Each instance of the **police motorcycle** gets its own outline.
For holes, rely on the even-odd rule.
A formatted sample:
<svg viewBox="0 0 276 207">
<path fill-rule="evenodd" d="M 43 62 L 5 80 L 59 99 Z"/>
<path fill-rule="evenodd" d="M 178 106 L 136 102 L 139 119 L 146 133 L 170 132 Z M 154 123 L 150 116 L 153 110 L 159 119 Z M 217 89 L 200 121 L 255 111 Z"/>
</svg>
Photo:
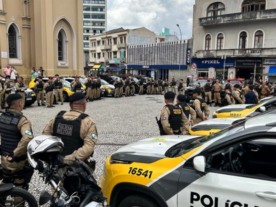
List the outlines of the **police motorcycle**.
<svg viewBox="0 0 276 207">
<path fill-rule="evenodd" d="M 107 207 L 106 202 L 106 197 L 102 196 L 101 190 L 92 174 L 93 172 L 89 166 L 83 162 L 77 159 L 73 160 L 64 160 L 59 153 L 63 150 L 64 144 L 59 137 L 42 135 L 34 138 L 28 145 L 27 150 L 28 161 L 32 167 L 39 170 L 46 184 L 52 185 L 52 194 L 46 191 L 41 192 L 39 200 L 39 205 L 44 205 L 50 201 L 51 207 Z"/>
</svg>

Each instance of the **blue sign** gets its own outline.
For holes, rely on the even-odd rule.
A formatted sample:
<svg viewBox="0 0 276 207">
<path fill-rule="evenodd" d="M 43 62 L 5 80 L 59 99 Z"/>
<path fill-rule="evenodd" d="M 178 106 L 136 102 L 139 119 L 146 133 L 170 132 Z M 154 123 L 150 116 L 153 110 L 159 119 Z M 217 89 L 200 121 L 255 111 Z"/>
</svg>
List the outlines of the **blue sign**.
<svg viewBox="0 0 276 207">
<path fill-rule="evenodd" d="M 128 65 L 128 67 L 127 65 L 128 69 L 180 69 L 178 68 L 186 70 L 187 68 L 187 66 L 185 65 L 179 65 L 181 66 L 177 65 Z"/>
<path fill-rule="evenodd" d="M 209 67 L 218 68 L 223 68 L 224 66 L 224 59 L 218 58 L 203 58 L 199 59 L 195 58 L 192 58 L 191 62 L 192 64 L 195 63 L 197 64 L 197 68 L 211 68 Z M 227 58 L 225 62 L 225 67 L 229 68 L 230 67 L 235 67 L 235 59 L 233 58 Z"/>
</svg>

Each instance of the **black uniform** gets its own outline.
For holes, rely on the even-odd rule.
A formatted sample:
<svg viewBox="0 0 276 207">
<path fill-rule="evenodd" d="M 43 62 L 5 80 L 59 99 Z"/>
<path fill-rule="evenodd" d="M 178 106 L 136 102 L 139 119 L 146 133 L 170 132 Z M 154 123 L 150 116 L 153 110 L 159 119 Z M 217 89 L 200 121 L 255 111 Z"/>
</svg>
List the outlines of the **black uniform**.
<svg viewBox="0 0 276 207">
<path fill-rule="evenodd" d="M 179 132 L 179 135 L 181 131 L 180 127 L 181 129 L 182 123 L 181 125 L 182 121 L 182 111 L 180 107 L 178 106 L 170 105 L 166 105 L 170 111 L 170 117 L 169 115 L 168 120 L 173 131 L 179 131 Z M 178 134 L 178 133 L 174 133 L 174 134 Z"/>
</svg>

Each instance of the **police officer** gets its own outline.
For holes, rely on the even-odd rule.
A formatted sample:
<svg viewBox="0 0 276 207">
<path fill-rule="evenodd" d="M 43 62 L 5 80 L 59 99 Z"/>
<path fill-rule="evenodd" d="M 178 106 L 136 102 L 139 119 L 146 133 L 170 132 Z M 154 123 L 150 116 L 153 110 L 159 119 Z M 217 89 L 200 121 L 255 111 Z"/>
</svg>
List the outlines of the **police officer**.
<svg viewBox="0 0 276 207">
<path fill-rule="evenodd" d="M 138 80 L 139 88 L 139 95 L 143 95 L 144 93 L 144 79 L 142 78 L 140 78 L 139 82 Z"/>
<path fill-rule="evenodd" d="M 147 83 L 147 95 L 150 95 L 151 93 L 151 81 L 148 77 L 147 81 L 146 85 Z"/>
<path fill-rule="evenodd" d="M 101 86 L 101 79 L 99 76 L 97 79 L 97 86 L 96 84 L 97 88 L 97 95 L 96 99 L 101 99 L 101 88 L 100 90 Z"/>
<path fill-rule="evenodd" d="M 114 97 L 117 98 L 119 97 L 119 85 L 118 78 L 116 78 L 114 84 L 113 84 L 115 88 Z"/>
<path fill-rule="evenodd" d="M 127 77 L 125 83 L 125 97 L 126 97 L 130 95 L 130 82 L 129 77 Z"/>
<path fill-rule="evenodd" d="M 225 97 L 222 101 L 222 106 L 232 105 L 235 104 L 235 100 L 231 92 L 230 93 L 230 89 L 227 87 L 225 90 Z"/>
<path fill-rule="evenodd" d="M 224 87 L 225 91 L 227 89 L 231 90 L 229 91 L 232 92 L 232 87 L 230 83 L 230 80 L 228 80 Z"/>
<path fill-rule="evenodd" d="M 22 110 L 24 106 L 22 95 L 18 94 L 12 94 L 7 98 L 8 110 L 0 115 L 0 121 L 1 147 L 1 164 L 3 167 L 3 183 L 13 183 L 17 187 L 24 188 L 28 191 L 28 184 L 30 181 L 33 173 L 33 169 L 29 167 L 27 171 L 28 164 L 27 159 L 27 146 L 33 137 L 33 135 L 30 121 L 22 114 Z M 15 198 L 15 202 L 16 206 L 22 206 L 18 203 L 22 202 L 22 198 Z"/>
<path fill-rule="evenodd" d="M 183 79 L 180 79 L 180 82 L 178 88 L 178 94 L 183 94 L 183 90 L 185 89 L 183 81 Z"/>
<path fill-rule="evenodd" d="M 200 97 L 201 91 L 199 88 L 196 88 L 193 92 L 193 98 L 195 99 L 193 103 L 192 107 L 196 112 L 197 116 L 196 117 L 196 122 L 195 120 L 194 124 L 197 124 L 203 121 L 208 119 L 210 111 L 209 112 L 208 106 L 205 101 L 205 100 Z"/>
<path fill-rule="evenodd" d="M 162 90 L 163 86 L 163 82 L 160 78 L 158 81 L 158 93 L 162 95 L 162 92 L 163 88 Z"/>
<path fill-rule="evenodd" d="M 5 96 L 5 100 L 7 100 L 7 97 L 11 94 L 13 90 L 14 84 L 12 81 L 11 82 L 9 77 L 6 77 L 4 86 Z M 6 107 L 8 106 L 6 101 L 5 103 L 5 107 Z"/>
<path fill-rule="evenodd" d="M 130 83 L 130 92 L 131 96 L 135 96 L 135 84 L 136 84 L 133 78 L 131 78 Z"/>
<path fill-rule="evenodd" d="M 34 87 L 35 93 L 36 91 L 37 102 L 38 106 L 45 106 L 44 97 L 44 82 L 42 81 L 42 77 L 39 77 L 39 79 L 36 83 Z"/>
<path fill-rule="evenodd" d="M 176 105 L 181 107 L 183 111 L 183 112 L 190 121 L 191 126 L 193 126 L 193 124 L 196 120 L 196 114 L 195 110 L 186 103 L 186 99 L 184 95 L 178 95 L 177 98 L 177 103 Z"/>
<path fill-rule="evenodd" d="M 76 76 L 75 79 L 71 84 L 72 90 L 76 93 L 77 92 L 81 92 L 82 86 L 82 85 L 79 80 L 79 76 Z"/>
<path fill-rule="evenodd" d="M 87 106 L 86 99 L 83 93 L 76 93 L 69 97 L 70 112 L 61 111 L 56 117 L 52 119 L 46 127 L 43 132 L 44 135 L 51 135 L 56 136 L 61 138 L 64 144 L 64 150 L 61 154 L 68 160 L 73 160 L 76 158 L 80 160 L 84 161 L 88 160 L 93 153 L 96 142 L 97 142 L 98 136 L 96 125 L 93 120 L 88 115 L 84 113 Z"/>
<path fill-rule="evenodd" d="M 164 96 L 166 105 L 163 108 L 161 112 L 161 116 L 160 118 L 162 127 L 165 134 L 170 135 L 184 135 L 188 134 L 189 122 L 186 116 L 182 111 L 180 107 L 174 105 L 175 93 L 171 92 L 167 92 Z"/>
<path fill-rule="evenodd" d="M 152 78 L 151 83 L 151 94 L 155 94 L 155 82 Z"/>
<path fill-rule="evenodd" d="M 172 92 L 176 93 L 176 82 L 174 78 L 173 77 L 171 82 Z"/>
<path fill-rule="evenodd" d="M 205 94 L 205 101 L 208 105 L 209 103 L 211 107 L 212 105 L 212 94 L 211 90 L 212 92 L 212 87 L 210 83 L 210 80 L 207 80 L 207 82 L 203 88 L 205 90 L 203 90 Z"/>
<path fill-rule="evenodd" d="M 158 94 L 158 81 L 154 81 L 154 94 Z"/>
<path fill-rule="evenodd" d="M 265 80 L 261 86 L 260 85 L 261 93 L 261 99 L 262 99 L 269 96 L 270 94 L 270 90 L 268 86 L 267 87 L 267 83 Z"/>
<path fill-rule="evenodd" d="M 89 101 L 93 101 L 92 85 L 92 83 L 91 76 L 88 76 L 88 77 L 85 83 L 86 89 L 86 99 L 89 103 Z"/>
<path fill-rule="evenodd" d="M 93 76 L 92 79 L 92 88 L 93 100 L 95 100 L 97 96 L 97 81 Z"/>
<path fill-rule="evenodd" d="M 17 83 L 15 84 L 16 88 L 16 92 L 21 95 L 23 102 L 24 108 L 22 109 L 26 109 L 25 104 L 25 92 L 23 92 L 27 89 L 26 88 L 23 82 L 23 77 L 18 77 L 17 79 Z"/>
<path fill-rule="evenodd" d="M 166 79 L 163 84 L 164 86 L 165 93 L 169 92 L 168 91 L 169 84 L 168 79 Z"/>
<path fill-rule="evenodd" d="M 240 85 L 238 84 L 236 84 L 234 85 L 233 94 L 235 101 L 236 104 L 243 104 L 245 103 L 243 99 L 242 98 L 240 89 Z"/>
<path fill-rule="evenodd" d="M 54 98 L 53 91 L 55 86 L 54 85 L 52 82 L 52 77 L 50 77 L 49 76 L 48 81 L 44 86 L 44 90 L 46 91 L 46 102 L 47 108 L 56 107 L 53 104 Z"/>
<path fill-rule="evenodd" d="M 58 74 L 55 75 L 55 81 L 54 79 L 53 83 L 55 87 L 55 96 L 57 104 L 58 104 L 59 100 L 61 101 L 61 105 L 63 105 L 64 100 L 63 99 L 63 89 L 64 85 L 62 80 L 60 78 Z"/>
<path fill-rule="evenodd" d="M 216 80 L 216 83 L 213 85 L 214 97 L 215 106 L 221 105 L 221 95 L 220 95 L 222 88 L 221 83 L 220 85 L 219 80 Z"/>
<path fill-rule="evenodd" d="M 123 94 L 124 82 L 121 76 L 119 83 L 119 95 L 121 98 Z"/>
</svg>

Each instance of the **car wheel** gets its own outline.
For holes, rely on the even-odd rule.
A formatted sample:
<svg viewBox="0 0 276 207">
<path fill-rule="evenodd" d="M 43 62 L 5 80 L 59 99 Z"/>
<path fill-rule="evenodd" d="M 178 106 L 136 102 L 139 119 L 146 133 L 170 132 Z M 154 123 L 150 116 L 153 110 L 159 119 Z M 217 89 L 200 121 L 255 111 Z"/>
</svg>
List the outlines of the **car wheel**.
<svg viewBox="0 0 276 207">
<path fill-rule="evenodd" d="M 119 204 L 119 207 L 158 207 L 155 202 L 154 202 L 150 199 L 144 196 L 136 195 L 132 195 L 127 197 Z"/>
<path fill-rule="evenodd" d="M 67 102 L 68 100 L 68 94 L 65 92 L 63 92 L 63 96 L 64 102 Z"/>
</svg>

